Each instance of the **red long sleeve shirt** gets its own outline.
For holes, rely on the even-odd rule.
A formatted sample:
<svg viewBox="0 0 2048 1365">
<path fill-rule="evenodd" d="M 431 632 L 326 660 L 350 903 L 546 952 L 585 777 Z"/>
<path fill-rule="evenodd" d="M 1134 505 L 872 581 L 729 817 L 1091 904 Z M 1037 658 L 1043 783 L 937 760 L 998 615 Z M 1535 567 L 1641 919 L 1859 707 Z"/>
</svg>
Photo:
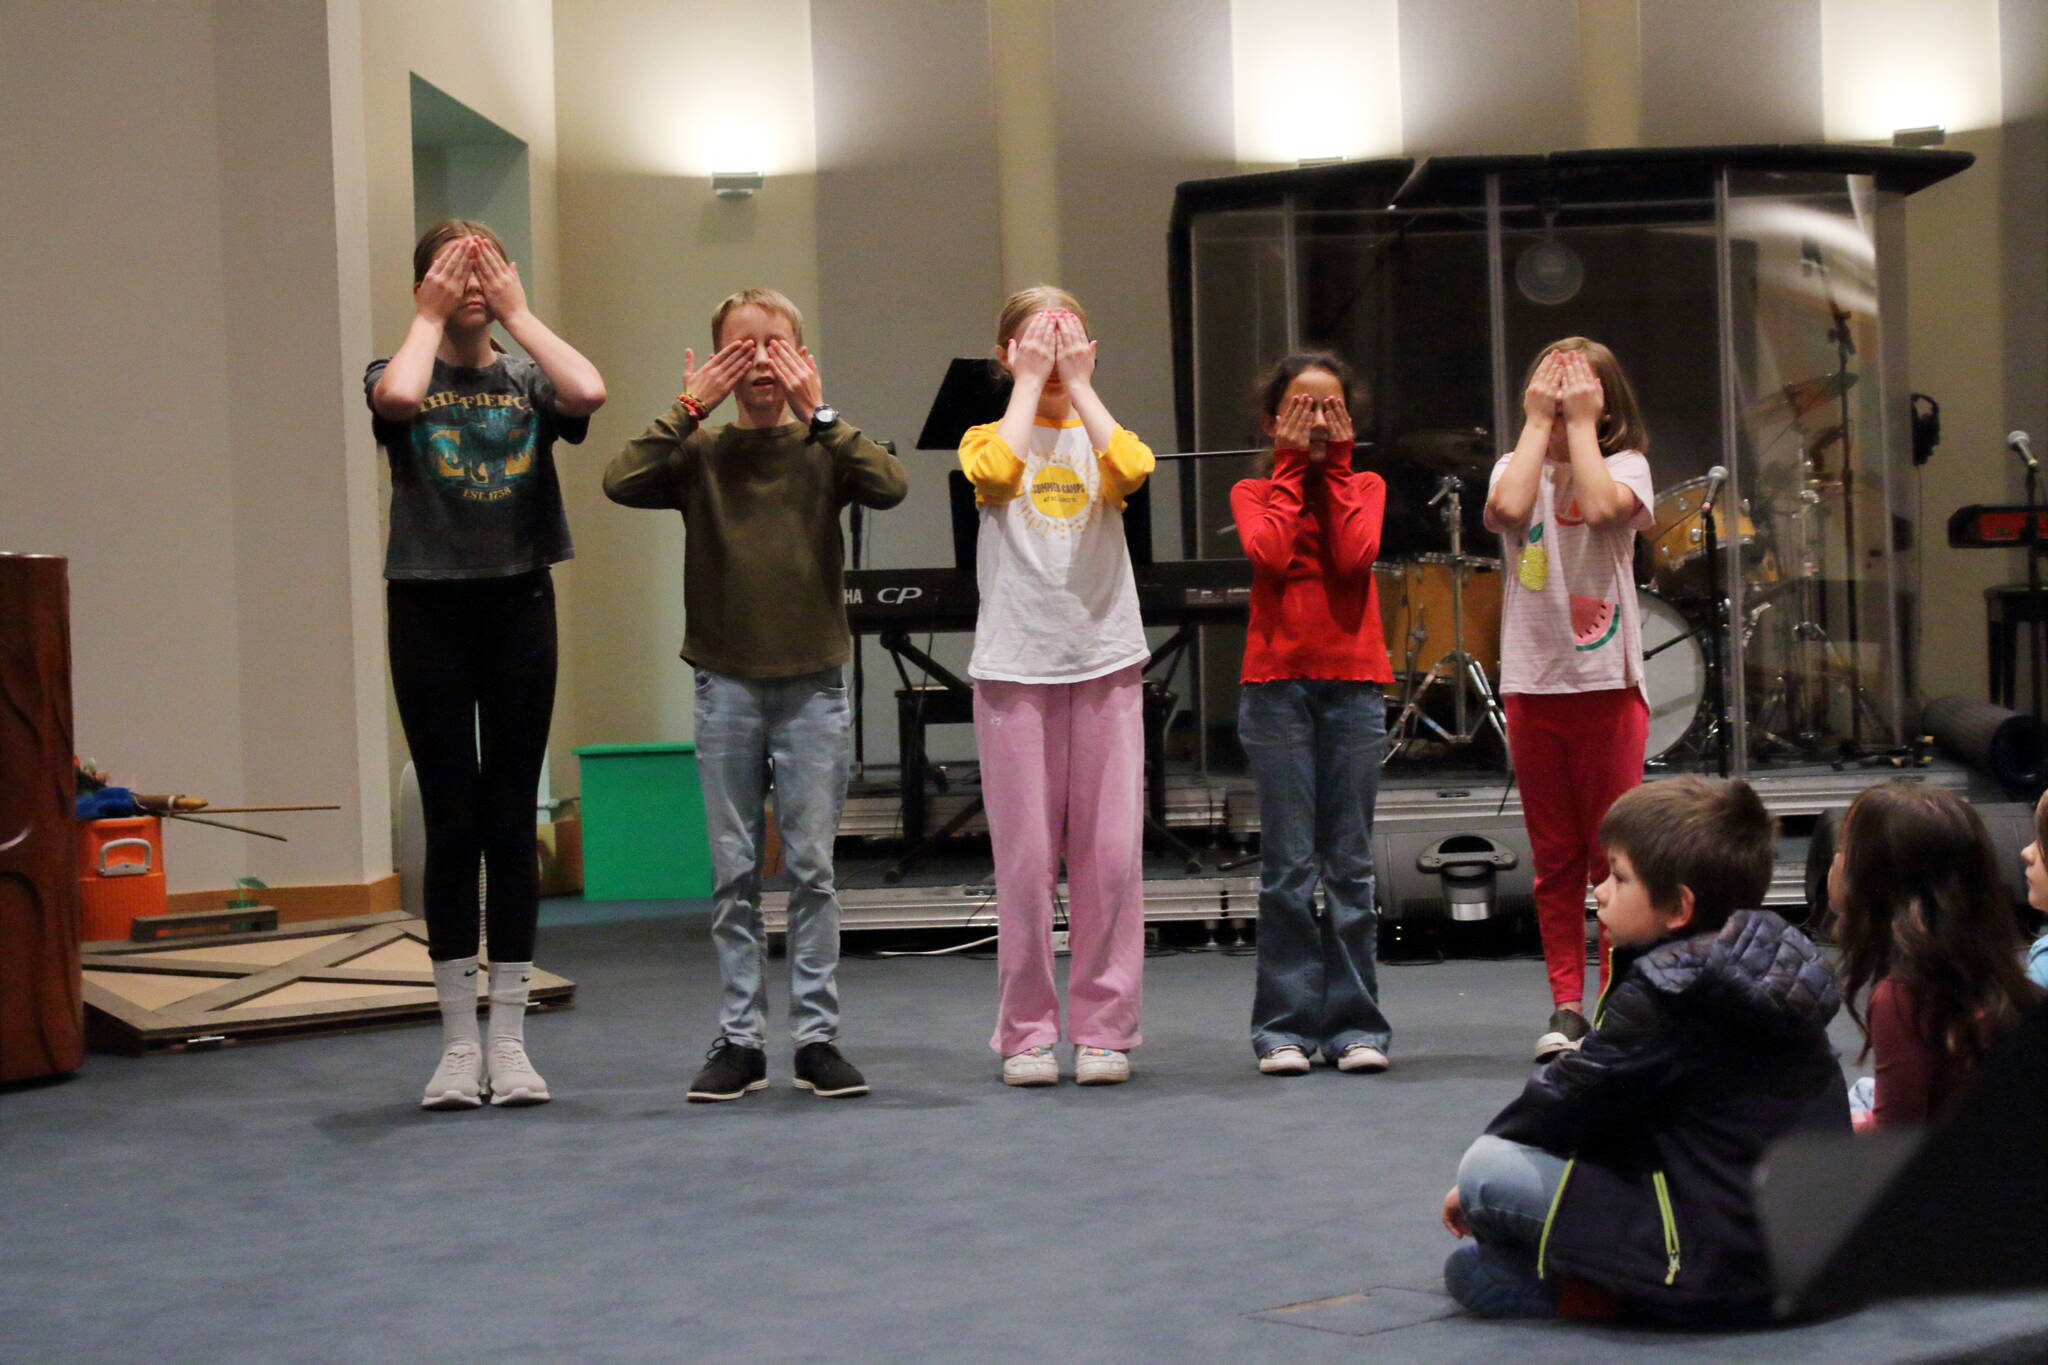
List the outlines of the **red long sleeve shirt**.
<svg viewBox="0 0 2048 1365">
<path fill-rule="evenodd" d="M 1974 1067 L 1963 1066 L 1921 1036 L 1916 1019 L 1913 988 L 1885 978 L 1873 986 L 1867 1003 L 1869 1036 L 1875 1063 L 1874 1124 L 1879 1128 L 1938 1120 L 1974 1079 Z"/>
<path fill-rule="evenodd" d="M 1253 572 L 1249 630 L 1242 675 L 1243 683 L 1312 678 L 1392 683 L 1392 673 L 1384 640 L 1373 573 L 1385 504 L 1385 483 L 1378 474 L 1352 469 L 1352 444 L 1332 443 L 1321 466 L 1313 466 L 1305 449 L 1278 449 L 1270 478 L 1241 480 L 1231 492 L 1234 519 Z"/>
</svg>

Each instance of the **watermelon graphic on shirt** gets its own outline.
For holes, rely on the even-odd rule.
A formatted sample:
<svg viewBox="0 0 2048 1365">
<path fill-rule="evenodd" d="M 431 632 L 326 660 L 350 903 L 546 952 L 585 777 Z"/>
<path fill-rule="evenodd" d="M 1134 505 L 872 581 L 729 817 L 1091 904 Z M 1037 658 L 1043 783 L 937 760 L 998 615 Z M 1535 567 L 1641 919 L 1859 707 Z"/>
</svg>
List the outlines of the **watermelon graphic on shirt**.
<svg viewBox="0 0 2048 1365">
<path fill-rule="evenodd" d="M 1575 649 L 1582 652 L 1598 648 L 1611 640 L 1618 630 L 1620 614 L 1615 603 L 1571 593 L 1569 602 Z"/>
</svg>

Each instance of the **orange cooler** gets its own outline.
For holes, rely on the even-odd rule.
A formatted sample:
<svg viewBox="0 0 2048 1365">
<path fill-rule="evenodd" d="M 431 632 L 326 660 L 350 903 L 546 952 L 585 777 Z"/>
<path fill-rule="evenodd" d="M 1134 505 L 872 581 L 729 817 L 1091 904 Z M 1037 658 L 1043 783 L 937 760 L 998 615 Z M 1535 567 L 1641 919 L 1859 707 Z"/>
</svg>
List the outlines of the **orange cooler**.
<svg viewBox="0 0 2048 1365">
<path fill-rule="evenodd" d="M 157 816 L 81 821 L 77 839 L 83 940 L 90 941 L 128 939 L 135 916 L 165 914 L 168 909 L 166 877 L 163 868 L 161 822 Z"/>
</svg>

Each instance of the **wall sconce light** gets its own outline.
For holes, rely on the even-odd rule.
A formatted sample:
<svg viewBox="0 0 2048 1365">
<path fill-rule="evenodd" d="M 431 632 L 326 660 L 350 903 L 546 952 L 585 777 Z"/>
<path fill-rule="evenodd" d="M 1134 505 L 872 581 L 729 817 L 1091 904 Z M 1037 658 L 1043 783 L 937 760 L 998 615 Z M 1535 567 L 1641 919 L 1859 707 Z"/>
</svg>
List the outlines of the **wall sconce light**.
<svg viewBox="0 0 2048 1365">
<path fill-rule="evenodd" d="M 1896 147 L 1921 147 L 1940 146 L 1945 143 L 1945 127 L 1941 125 L 1928 125 L 1919 127 L 1896 129 L 1892 135 L 1892 145 Z"/>
<path fill-rule="evenodd" d="M 722 199 L 744 199 L 752 197 L 765 183 L 764 173 L 756 172 L 713 172 L 711 179 L 711 185 L 716 196 Z"/>
</svg>

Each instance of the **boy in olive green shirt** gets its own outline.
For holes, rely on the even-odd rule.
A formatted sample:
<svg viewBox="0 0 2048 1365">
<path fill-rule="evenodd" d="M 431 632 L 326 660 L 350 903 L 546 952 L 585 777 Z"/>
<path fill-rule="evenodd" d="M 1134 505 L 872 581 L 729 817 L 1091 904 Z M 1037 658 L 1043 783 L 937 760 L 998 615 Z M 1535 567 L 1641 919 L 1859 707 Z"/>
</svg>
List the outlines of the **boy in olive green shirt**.
<svg viewBox="0 0 2048 1365">
<path fill-rule="evenodd" d="M 759 901 L 759 848 L 771 762 L 785 859 L 793 880 L 788 913 L 791 1029 L 797 1046 L 794 1084 L 826 1098 L 866 1094 L 865 1079 L 837 1050 L 839 923 L 831 857 L 850 767 L 850 714 L 841 670 L 852 652 L 845 616 L 840 509 L 852 502 L 884 510 L 907 494 L 906 472 L 896 458 L 843 421 L 822 396 L 817 365 L 801 341 L 801 314 L 777 291 L 749 288 L 724 300 L 711 321 L 715 351 L 700 369 L 687 350 L 685 386 L 675 405 L 614 458 L 604 477 L 605 494 L 624 506 L 678 509 L 686 525 L 683 658 L 696 669 L 696 741 L 715 876 L 713 936 L 722 976 L 721 1032 L 687 1094 L 691 1101 L 731 1100 L 766 1086 L 764 940 Z M 736 401 L 736 421 L 707 428 L 703 419 L 730 393 Z"/>
</svg>

